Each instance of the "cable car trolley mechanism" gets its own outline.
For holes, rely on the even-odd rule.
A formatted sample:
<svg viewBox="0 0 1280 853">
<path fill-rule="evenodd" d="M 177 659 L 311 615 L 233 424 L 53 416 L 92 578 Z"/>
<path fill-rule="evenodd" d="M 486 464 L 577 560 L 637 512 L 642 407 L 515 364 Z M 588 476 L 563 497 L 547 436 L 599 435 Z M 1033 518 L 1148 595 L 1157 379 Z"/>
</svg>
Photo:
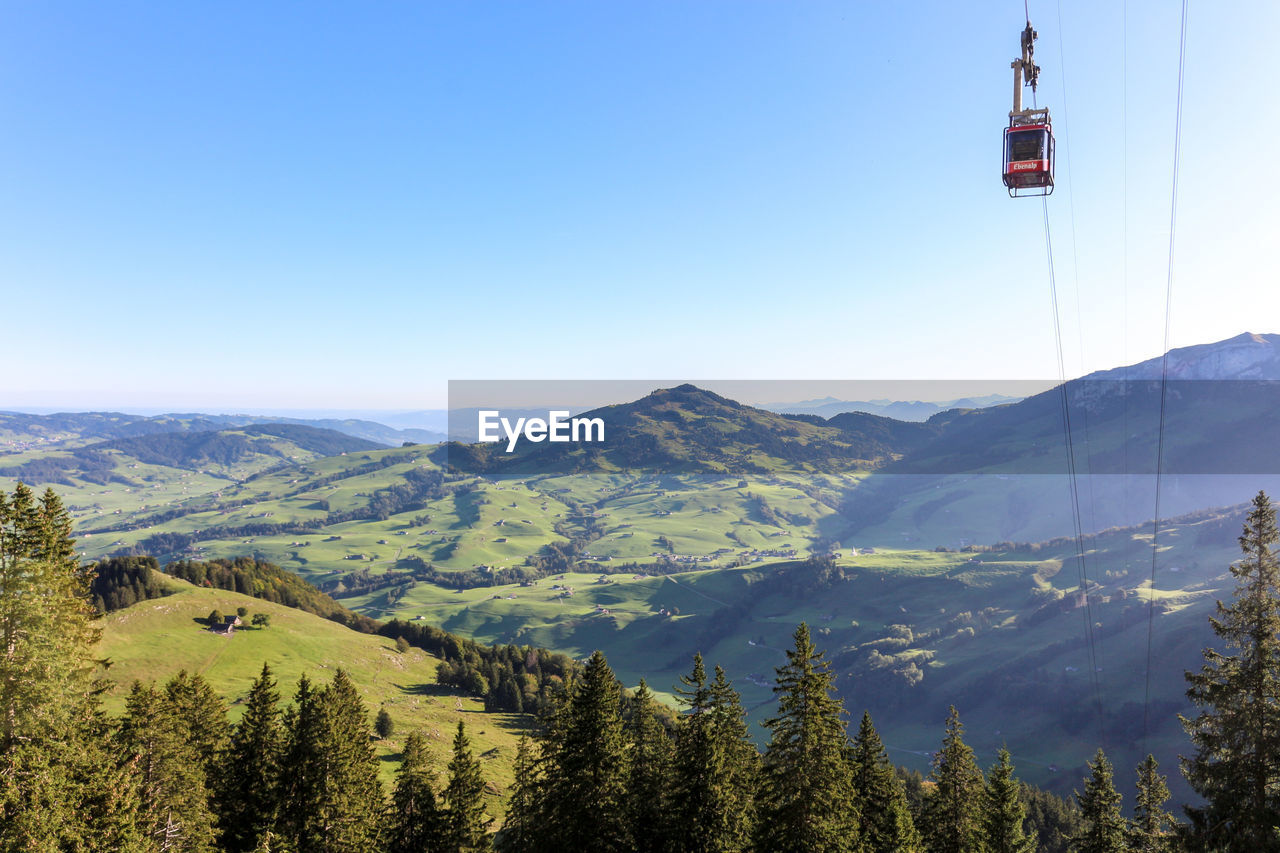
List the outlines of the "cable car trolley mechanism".
<svg viewBox="0 0 1280 853">
<path fill-rule="evenodd" d="M 1054 137 L 1048 108 L 1023 109 L 1022 92 L 1024 85 L 1030 85 L 1034 97 L 1040 69 L 1033 61 L 1034 43 L 1038 35 L 1028 21 L 1021 35 L 1021 57 L 1011 63 L 1014 74 L 1013 108 L 1009 115 L 1009 124 L 1004 133 L 1002 169 L 1003 182 L 1011 197 L 1026 196 L 1044 196 L 1052 193 L 1054 186 Z"/>
</svg>

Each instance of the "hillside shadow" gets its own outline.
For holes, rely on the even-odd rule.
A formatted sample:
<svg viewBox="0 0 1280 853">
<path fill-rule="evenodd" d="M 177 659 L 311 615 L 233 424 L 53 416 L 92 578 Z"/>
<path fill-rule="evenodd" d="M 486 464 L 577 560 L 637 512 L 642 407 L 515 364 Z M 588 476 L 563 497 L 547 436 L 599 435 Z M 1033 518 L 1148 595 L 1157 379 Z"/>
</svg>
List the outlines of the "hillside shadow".
<svg viewBox="0 0 1280 853">
<path fill-rule="evenodd" d="M 450 688 L 443 685 L 437 684 L 418 683 L 410 685 L 397 684 L 393 685 L 404 694 L 414 696 L 446 696 L 453 695 L 454 691 Z"/>
</svg>

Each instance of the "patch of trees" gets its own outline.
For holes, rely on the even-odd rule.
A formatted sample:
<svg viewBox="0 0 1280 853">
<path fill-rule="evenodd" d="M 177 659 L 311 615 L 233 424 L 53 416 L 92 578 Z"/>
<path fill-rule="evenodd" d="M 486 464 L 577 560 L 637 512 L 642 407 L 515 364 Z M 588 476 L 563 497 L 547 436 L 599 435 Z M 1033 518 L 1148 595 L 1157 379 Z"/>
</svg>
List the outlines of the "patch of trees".
<svg viewBox="0 0 1280 853">
<path fill-rule="evenodd" d="M 152 557 L 109 557 L 99 561 L 92 567 L 93 575 L 89 591 L 95 610 L 99 613 L 106 613 L 125 608 L 135 603 L 164 596 L 170 594 L 159 577 L 160 569 L 158 562 Z"/>
<path fill-rule="evenodd" d="M 441 498 L 446 495 L 444 474 L 440 470 L 416 468 L 405 472 L 403 482 L 378 490 L 370 497 L 365 511 L 371 519 L 384 520 L 393 515 L 420 508 L 427 502 Z M 468 488 L 460 486 L 453 489 L 455 495 Z"/>
<path fill-rule="evenodd" d="M 380 626 L 377 633 L 422 649 L 443 659 L 438 668 L 438 681 L 484 698 L 486 710 L 533 713 L 544 711 L 559 688 L 576 670 L 576 664 L 567 656 L 528 646 L 485 646 L 447 632 L 437 627 L 414 621 L 393 620 Z"/>
<path fill-rule="evenodd" d="M 231 559 L 217 559 L 209 561 L 176 561 L 165 566 L 164 572 L 199 586 L 222 589 L 277 603 L 318 615 L 365 633 L 375 633 L 380 625 L 377 621 L 349 610 L 296 575 L 268 562 L 244 556 Z"/>
</svg>

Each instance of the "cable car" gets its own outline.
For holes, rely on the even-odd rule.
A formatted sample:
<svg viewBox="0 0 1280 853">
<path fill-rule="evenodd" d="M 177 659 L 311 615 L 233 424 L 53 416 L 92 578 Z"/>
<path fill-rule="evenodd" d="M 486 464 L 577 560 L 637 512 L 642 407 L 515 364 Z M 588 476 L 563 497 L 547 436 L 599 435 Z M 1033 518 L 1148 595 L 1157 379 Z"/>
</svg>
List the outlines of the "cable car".
<svg viewBox="0 0 1280 853">
<path fill-rule="evenodd" d="M 1027 84 L 1035 94 L 1040 68 L 1033 62 L 1034 42 L 1038 36 L 1028 21 L 1021 35 L 1021 57 L 1011 62 L 1014 74 L 1013 108 L 1009 115 L 1009 125 L 1004 131 L 1004 140 L 1002 164 L 1002 180 L 1011 197 L 1030 195 L 1049 195 L 1053 192 L 1055 156 L 1053 131 L 1048 108 L 1022 109 L 1022 89 Z"/>
<path fill-rule="evenodd" d="M 1027 111 L 1027 113 L 1043 113 L 1043 116 L 1018 116 L 1011 119 L 1010 125 L 1004 132 L 1003 182 L 1012 198 L 1022 195 L 1047 195 L 1052 193 L 1054 186 L 1054 170 L 1055 154 L 1052 128 L 1047 110 Z"/>
</svg>

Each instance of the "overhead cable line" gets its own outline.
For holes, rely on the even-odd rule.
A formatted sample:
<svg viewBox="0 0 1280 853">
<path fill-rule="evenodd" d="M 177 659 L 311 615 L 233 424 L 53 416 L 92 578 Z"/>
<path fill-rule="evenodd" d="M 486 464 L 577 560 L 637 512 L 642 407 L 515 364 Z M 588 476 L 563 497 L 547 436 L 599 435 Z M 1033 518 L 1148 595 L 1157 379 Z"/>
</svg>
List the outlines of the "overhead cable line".
<svg viewBox="0 0 1280 853">
<path fill-rule="evenodd" d="M 1155 500 L 1151 557 L 1150 585 L 1148 591 L 1148 623 L 1144 695 L 1143 740 L 1145 745 L 1148 733 L 1153 637 L 1156 569 L 1158 560 L 1161 513 L 1162 477 L 1165 438 L 1174 262 L 1176 238 L 1176 221 L 1179 175 L 1188 7 L 1190 0 L 1183 0 L 1181 7 L 1180 33 L 1171 190 L 1165 300 L 1165 316 L 1160 385 L 1159 420 L 1155 481 Z"/>
</svg>

